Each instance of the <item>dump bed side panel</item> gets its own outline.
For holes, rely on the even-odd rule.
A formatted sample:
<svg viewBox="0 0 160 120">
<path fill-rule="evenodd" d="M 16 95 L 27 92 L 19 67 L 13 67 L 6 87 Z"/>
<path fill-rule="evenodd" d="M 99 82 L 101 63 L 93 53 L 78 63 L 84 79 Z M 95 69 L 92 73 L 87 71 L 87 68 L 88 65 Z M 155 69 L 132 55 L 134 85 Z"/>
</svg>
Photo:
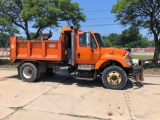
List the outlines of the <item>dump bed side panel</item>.
<svg viewBox="0 0 160 120">
<path fill-rule="evenodd" d="M 54 41 L 50 40 L 43 41 L 37 40 L 30 40 L 32 41 L 24 40 L 25 41 L 19 40 L 15 37 L 11 37 L 10 41 L 11 45 L 11 51 L 10 58 L 12 62 L 19 59 L 20 60 L 40 60 L 57 61 L 62 61 L 64 59 L 63 54 L 64 54 L 63 49 L 62 51 L 63 46 L 62 42 L 57 40 Z"/>
</svg>

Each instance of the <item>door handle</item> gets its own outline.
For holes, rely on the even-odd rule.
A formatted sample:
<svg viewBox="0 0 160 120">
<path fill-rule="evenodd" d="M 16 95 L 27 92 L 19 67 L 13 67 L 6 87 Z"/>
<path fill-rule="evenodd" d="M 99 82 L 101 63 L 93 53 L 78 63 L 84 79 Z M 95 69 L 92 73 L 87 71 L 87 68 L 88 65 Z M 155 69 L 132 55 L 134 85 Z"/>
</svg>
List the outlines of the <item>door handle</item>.
<svg viewBox="0 0 160 120">
<path fill-rule="evenodd" d="M 78 53 L 77 56 L 77 58 L 80 58 L 80 53 Z"/>
<path fill-rule="evenodd" d="M 90 50 L 93 52 L 94 52 L 94 49 Z"/>
</svg>

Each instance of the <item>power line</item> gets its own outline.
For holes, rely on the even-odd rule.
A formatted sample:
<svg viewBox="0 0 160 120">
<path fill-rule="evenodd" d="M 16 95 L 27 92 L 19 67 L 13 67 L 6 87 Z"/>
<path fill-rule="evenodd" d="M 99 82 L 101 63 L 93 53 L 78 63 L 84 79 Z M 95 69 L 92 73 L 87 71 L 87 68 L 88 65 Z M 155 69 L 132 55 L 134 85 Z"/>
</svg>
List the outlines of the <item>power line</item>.
<svg viewBox="0 0 160 120">
<path fill-rule="evenodd" d="M 112 23 L 112 20 L 107 19 L 105 20 L 101 20 L 91 21 L 87 21 L 84 23 L 90 23 L 103 22 L 107 22 L 111 21 Z"/>
<path fill-rule="evenodd" d="M 109 17 L 111 18 L 90 18 L 85 20 L 97 20 L 110 19 L 116 19 L 113 17 Z"/>
<path fill-rule="evenodd" d="M 107 10 L 100 10 L 88 11 L 82 11 L 85 12 L 101 12 L 110 11 L 106 9 Z"/>
<path fill-rule="evenodd" d="M 94 24 L 96 25 L 84 25 L 80 27 L 82 27 L 95 26 L 107 26 L 116 25 L 120 25 L 118 24 L 96 24 L 98 25 Z"/>
<path fill-rule="evenodd" d="M 96 15 L 103 14 L 107 14 L 108 12 L 107 11 L 103 11 L 103 13 L 101 12 L 96 12 L 84 13 L 86 16 Z"/>
<path fill-rule="evenodd" d="M 109 26 L 116 25 L 120 25 L 118 24 L 89 24 L 88 25 L 84 25 L 80 26 L 82 27 L 95 26 Z M 33 26 L 28 26 L 31 27 Z M 62 27 L 61 25 L 60 27 Z M 36 28 L 35 27 L 35 29 L 36 29 Z"/>
</svg>

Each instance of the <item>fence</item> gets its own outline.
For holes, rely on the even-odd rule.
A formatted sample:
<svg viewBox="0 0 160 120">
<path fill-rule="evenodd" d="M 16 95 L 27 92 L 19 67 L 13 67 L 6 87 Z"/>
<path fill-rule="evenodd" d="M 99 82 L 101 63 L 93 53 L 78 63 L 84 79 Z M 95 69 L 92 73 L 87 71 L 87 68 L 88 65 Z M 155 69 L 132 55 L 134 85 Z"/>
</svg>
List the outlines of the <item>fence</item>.
<svg viewBox="0 0 160 120">
<path fill-rule="evenodd" d="M 1 58 L 5 59 L 9 59 L 10 49 L 8 48 L 0 48 L 0 59 L 3 59 Z"/>
</svg>

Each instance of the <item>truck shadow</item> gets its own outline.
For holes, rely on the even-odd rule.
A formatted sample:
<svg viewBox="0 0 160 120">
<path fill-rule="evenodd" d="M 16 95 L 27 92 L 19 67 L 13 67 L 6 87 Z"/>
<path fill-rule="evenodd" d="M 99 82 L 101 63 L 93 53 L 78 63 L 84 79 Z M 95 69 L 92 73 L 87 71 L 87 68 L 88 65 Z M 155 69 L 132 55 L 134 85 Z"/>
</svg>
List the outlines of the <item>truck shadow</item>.
<svg viewBox="0 0 160 120">
<path fill-rule="evenodd" d="M 101 77 L 97 77 L 97 79 L 92 81 L 83 80 L 79 80 L 75 79 L 70 75 L 55 75 L 53 76 L 45 76 L 38 80 L 37 82 L 53 82 L 60 83 L 66 85 L 70 85 L 74 84 L 80 87 L 91 87 L 89 88 L 100 87 L 105 88 L 102 82 Z M 137 86 L 135 87 L 139 88 L 143 87 L 143 84 L 135 81 L 136 82 L 130 81 L 132 80 L 128 79 L 126 85 L 122 90 L 125 90 L 133 88 L 133 86 Z M 60 79 L 64 79 L 63 81 Z"/>
<path fill-rule="evenodd" d="M 56 75 L 52 76 L 45 76 L 38 80 L 37 82 L 54 82 L 59 83 L 65 85 L 72 85 L 74 84 L 80 87 L 92 87 L 90 88 L 99 87 L 103 87 L 103 84 L 100 78 L 97 78 L 97 79 L 93 81 L 81 80 L 74 79 L 71 75 Z"/>
<path fill-rule="evenodd" d="M 124 86 L 124 90 L 131 89 L 131 88 L 135 89 L 139 89 L 143 87 L 143 83 L 141 82 L 129 79 L 128 78 L 125 88 Z"/>
<path fill-rule="evenodd" d="M 97 79 L 93 81 L 81 80 L 74 79 L 71 75 L 48 75 L 44 76 L 38 80 L 34 82 L 38 83 L 42 82 L 46 83 L 44 82 L 55 83 L 53 82 L 66 85 L 70 85 L 74 84 L 80 87 L 91 87 L 89 88 L 100 87 L 105 88 L 102 82 L 100 77 L 97 77 Z M 144 83 L 137 81 L 135 81 L 128 79 L 126 85 L 122 90 L 133 89 L 131 88 L 138 89 L 139 89 L 143 87 L 143 85 L 160 85 L 160 84 L 150 83 Z M 14 76 L 9 76 L 5 78 L 12 78 L 20 80 L 22 79 L 19 79 L 18 75 L 12 75 Z"/>
</svg>

